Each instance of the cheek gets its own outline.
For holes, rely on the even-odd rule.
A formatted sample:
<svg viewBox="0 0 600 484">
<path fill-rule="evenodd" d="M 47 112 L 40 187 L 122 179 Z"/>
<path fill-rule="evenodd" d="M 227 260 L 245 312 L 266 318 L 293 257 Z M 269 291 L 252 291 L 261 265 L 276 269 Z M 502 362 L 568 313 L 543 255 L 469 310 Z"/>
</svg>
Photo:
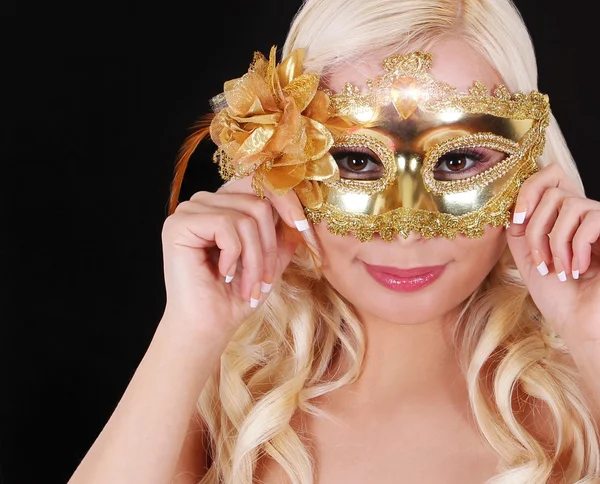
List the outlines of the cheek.
<svg viewBox="0 0 600 484">
<path fill-rule="evenodd" d="M 323 271 L 326 276 L 330 269 L 334 268 L 338 271 L 344 266 L 338 262 L 351 260 L 358 251 L 357 245 L 361 243 L 354 237 L 350 235 L 343 237 L 330 233 L 327 228 L 326 222 L 322 222 L 314 225 L 314 229 L 319 241 L 319 244 L 322 254 Z"/>
<path fill-rule="evenodd" d="M 506 243 L 505 229 L 502 227 L 487 227 L 483 237 L 475 239 L 464 238 L 464 243 L 463 252 L 467 252 L 472 255 L 476 255 L 477 259 L 480 256 L 486 260 L 494 261 L 494 264 L 502 254 L 507 242 Z"/>
<path fill-rule="evenodd" d="M 476 286 L 483 281 L 498 261 L 504 252 L 506 245 L 506 239 L 503 227 L 487 227 L 483 237 L 475 239 L 471 239 L 464 237 L 460 239 L 456 238 L 457 246 L 454 251 L 456 255 L 456 259 L 463 274 L 468 276 L 474 282 Z"/>
</svg>

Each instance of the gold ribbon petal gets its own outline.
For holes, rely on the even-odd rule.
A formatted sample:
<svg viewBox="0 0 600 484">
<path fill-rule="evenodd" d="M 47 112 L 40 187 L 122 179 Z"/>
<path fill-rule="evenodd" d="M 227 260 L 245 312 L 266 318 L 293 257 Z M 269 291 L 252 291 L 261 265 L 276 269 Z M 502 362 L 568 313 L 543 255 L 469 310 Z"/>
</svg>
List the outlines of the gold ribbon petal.
<svg viewBox="0 0 600 484">
<path fill-rule="evenodd" d="M 306 121 L 306 128 L 307 138 L 311 140 L 310 144 L 307 148 L 306 153 L 309 159 L 316 159 L 321 157 L 330 150 L 334 142 L 333 136 L 330 132 L 324 125 L 309 118 L 304 118 Z"/>
<path fill-rule="evenodd" d="M 224 93 L 229 112 L 235 116 L 243 116 L 255 114 L 261 114 L 265 112 L 258 95 L 256 88 L 252 82 L 250 74 L 242 78 L 232 81 L 226 82 L 224 86 Z"/>
<path fill-rule="evenodd" d="M 244 159 L 261 152 L 274 133 L 274 128 L 269 126 L 261 126 L 252 131 L 247 138 L 239 148 L 238 151 L 234 157 L 234 162 L 239 163 L 244 163 Z"/>
<path fill-rule="evenodd" d="M 305 179 L 306 169 L 306 164 L 296 164 L 292 166 L 275 166 L 264 174 L 265 179 L 265 183 L 271 191 L 277 195 L 281 195 L 286 193 L 291 189 L 295 187 Z"/>
<path fill-rule="evenodd" d="M 302 66 L 305 56 L 305 49 L 296 49 L 285 59 L 280 64 L 277 69 L 277 72 L 281 88 L 285 88 L 294 79 L 301 76 L 303 68 Z"/>
<path fill-rule="evenodd" d="M 316 121 L 324 123 L 330 119 L 330 99 L 328 94 L 320 90 L 316 90 L 312 99 L 304 111 L 303 115 Z"/>
<path fill-rule="evenodd" d="M 231 134 L 231 130 L 229 127 L 230 123 L 231 123 L 228 115 L 227 110 L 223 110 L 215 115 L 211 123 L 209 130 L 209 134 L 212 140 L 216 145 L 220 146 L 221 144 L 230 142 L 232 139 Z"/>
<path fill-rule="evenodd" d="M 245 124 L 250 124 L 250 123 L 259 125 L 263 124 L 268 125 L 275 125 L 279 122 L 281 117 L 281 113 L 274 113 L 272 114 L 262 114 L 249 117 L 230 116 L 230 119 L 234 120 L 238 123 Z"/>
<path fill-rule="evenodd" d="M 273 95 L 276 100 L 281 100 L 283 96 L 282 95 L 282 88 L 280 84 L 280 80 L 278 74 L 276 60 L 276 48 L 277 47 L 273 46 L 270 51 L 268 66 L 267 72 L 265 78 L 268 85 Z"/>
<path fill-rule="evenodd" d="M 339 179 L 339 168 L 335 160 L 331 154 L 328 153 L 319 159 L 307 163 L 306 175 L 306 179 L 321 181 L 334 181 Z"/>
<path fill-rule="evenodd" d="M 289 145 L 293 143 L 298 137 L 299 130 L 303 128 L 303 124 L 301 118 L 293 99 L 290 97 L 284 99 L 283 109 L 283 113 L 281 113 L 279 121 L 275 129 L 275 133 L 269 144 L 269 150 L 277 152 L 284 152 Z"/>
<path fill-rule="evenodd" d="M 304 206 L 310 209 L 318 209 L 322 205 L 324 200 L 321 188 L 316 181 L 307 180 L 303 180 L 294 190 L 303 206 Z"/>
<path fill-rule="evenodd" d="M 283 90 L 288 95 L 294 98 L 300 112 L 304 111 L 310 103 L 316 93 L 319 83 L 319 76 L 312 74 L 305 74 L 291 81 Z"/>
</svg>

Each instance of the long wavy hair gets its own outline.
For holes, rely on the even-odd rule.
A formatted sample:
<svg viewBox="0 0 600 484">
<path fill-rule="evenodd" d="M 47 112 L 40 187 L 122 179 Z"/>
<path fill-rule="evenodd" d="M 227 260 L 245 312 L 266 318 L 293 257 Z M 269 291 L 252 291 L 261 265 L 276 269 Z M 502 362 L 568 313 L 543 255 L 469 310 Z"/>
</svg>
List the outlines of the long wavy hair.
<svg viewBox="0 0 600 484">
<path fill-rule="evenodd" d="M 321 275 L 313 254 L 306 244 L 300 246 L 287 270 L 262 307 L 240 327 L 222 355 L 221 364 L 204 389 L 198 401 L 198 410 L 208 431 L 210 466 L 201 483 L 252 484 L 260 458 L 267 456 L 279 463 L 294 484 L 308 484 L 314 482 L 314 464 L 310 453 L 292 426 L 292 416 L 299 411 L 322 416 L 314 399 L 358 379 L 365 351 L 364 330 L 349 304 Z M 466 302 L 455 327 L 454 339 L 461 358 L 472 412 L 482 435 L 500 457 L 501 467 L 488 484 L 543 484 L 555 479 L 569 484 L 589 482 L 600 474 L 600 455 L 598 431 L 565 345 L 543 322 L 507 250 L 476 292 Z M 516 7 L 508 0 L 306 0 L 293 20 L 281 54 L 283 58 L 296 48 L 306 48 L 305 70 L 319 74 L 324 78 L 359 55 L 373 51 L 390 53 L 427 48 L 447 38 L 460 38 L 478 50 L 498 72 L 511 92 L 537 89 L 536 59 L 530 36 Z M 541 165 L 556 161 L 584 189 L 574 162 L 556 120 L 552 116 Z M 550 417 L 551 438 L 544 438 L 529 429 L 524 421 L 536 406 L 543 406 Z M 335 357 L 341 355 L 353 363 L 344 372 L 332 376 L 328 371 Z M 190 139 L 189 150 L 202 140 Z"/>
</svg>

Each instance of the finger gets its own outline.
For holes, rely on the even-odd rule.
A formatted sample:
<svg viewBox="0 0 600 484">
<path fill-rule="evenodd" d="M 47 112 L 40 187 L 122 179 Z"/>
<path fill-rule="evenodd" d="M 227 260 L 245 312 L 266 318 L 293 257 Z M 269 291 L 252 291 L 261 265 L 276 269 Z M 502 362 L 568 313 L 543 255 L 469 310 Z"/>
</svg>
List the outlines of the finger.
<svg viewBox="0 0 600 484">
<path fill-rule="evenodd" d="M 512 255 L 518 270 L 526 285 L 532 276 L 532 272 L 536 269 L 543 275 L 545 275 L 545 270 L 534 261 L 524 232 L 520 233 L 510 233 L 515 231 L 508 230 L 506 233 L 507 242 Z"/>
<path fill-rule="evenodd" d="M 591 262 L 591 249 L 593 244 L 595 244 L 600 236 L 600 210 L 593 210 L 586 213 L 583 219 L 573 237 L 572 243 L 573 259 L 571 264 L 573 277 L 577 278 L 588 270 Z"/>
<path fill-rule="evenodd" d="M 567 175 L 557 162 L 546 166 L 523 182 L 518 194 L 513 213 L 513 223 L 511 227 L 515 235 L 520 235 L 525 229 L 521 226 L 525 221 L 529 215 L 533 213 L 541 200 L 545 191 L 551 188 L 558 188 L 567 192 L 575 196 L 583 196 L 580 190 Z"/>
<path fill-rule="evenodd" d="M 277 235 L 278 253 L 276 263 L 274 279 L 279 280 L 292 259 L 299 244 L 303 237 L 294 229 L 290 228 L 286 225 L 282 225 L 277 231 Z"/>
<path fill-rule="evenodd" d="M 224 210 L 201 214 L 190 210 L 188 206 L 191 202 L 186 201 L 179 204 L 174 213 L 165 220 L 163 231 L 163 238 L 169 238 L 172 245 L 197 249 L 204 249 L 216 246 L 220 251 L 218 266 L 218 271 L 225 279 L 228 275 L 231 267 L 235 267 L 242 251 L 242 244 L 238 234 L 230 220 L 230 214 Z"/>
<path fill-rule="evenodd" d="M 239 264 L 241 268 L 241 276 L 239 284 L 239 292 L 241 297 L 250 300 L 251 295 L 256 293 L 253 289 L 258 288 L 258 299 L 260 295 L 263 267 L 262 245 L 257 223 L 253 217 L 245 214 L 236 209 L 221 208 L 212 206 L 208 207 L 195 201 L 182 202 L 177 208 L 175 213 L 187 218 L 184 222 L 178 223 L 178 227 L 184 227 L 183 234 L 188 233 L 186 240 L 191 239 L 190 246 L 201 248 L 208 248 L 216 245 L 221 251 L 219 255 L 218 266 L 219 271 L 225 278 L 225 282 L 231 282 L 237 270 Z M 224 244 L 220 238 L 221 234 L 230 234 L 229 238 L 230 244 Z M 239 243 L 234 244 L 234 238 L 231 234 L 232 229 L 236 236 Z M 197 236 L 191 238 L 189 233 Z"/>
<path fill-rule="evenodd" d="M 559 279 L 565 280 L 566 275 L 573 272 L 572 262 L 574 253 L 572 241 L 578 228 L 586 213 L 600 205 L 596 202 L 585 198 L 575 197 L 566 197 L 562 202 L 560 210 L 553 227 L 548 234 L 548 238 L 552 255 L 552 260 L 555 267 L 555 272 L 559 275 Z"/>
<path fill-rule="evenodd" d="M 308 230 L 310 227 L 309 223 L 304 213 L 304 209 L 294 190 L 290 190 L 282 195 L 276 195 L 265 187 L 264 195 L 271 203 L 283 221 L 290 227 L 302 231 Z M 241 193 L 256 194 L 251 186 L 252 178 L 249 176 L 233 182 L 226 184 L 219 189 L 216 193 Z"/>
<path fill-rule="evenodd" d="M 526 238 L 531 251 L 537 251 L 540 255 L 543 261 L 548 265 L 552 260 L 552 252 L 548 235 L 552 230 L 555 224 L 564 200 L 568 197 L 568 193 L 558 188 L 553 188 L 546 189 L 536 207 L 526 224 L 525 229 Z"/>
<path fill-rule="evenodd" d="M 277 254 L 277 242 L 275 225 L 274 210 L 268 199 L 260 199 L 255 194 L 235 193 L 227 193 L 219 192 L 215 193 L 205 192 L 197 192 L 189 200 L 199 203 L 199 210 L 217 208 L 224 208 L 238 211 L 252 217 L 256 220 L 262 246 L 264 270 L 262 278 L 263 286 L 262 288 L 263 292 L 268 292 L 269 286 L 272 282 L 274 277 Z"/>
<path fill-rule="evenodd" d="M 260 296 L 262 277 L 264 268 L 263 261 L 263 253 L 261 240 L 257 222 L 254 218 L 233 210 L 234 224 L 241 240 L 242 244 L 241 256 L 240 258 L 242 271 L 240 285 L 240 294 L 252 303 L 259 300 Z"/>
</svg>

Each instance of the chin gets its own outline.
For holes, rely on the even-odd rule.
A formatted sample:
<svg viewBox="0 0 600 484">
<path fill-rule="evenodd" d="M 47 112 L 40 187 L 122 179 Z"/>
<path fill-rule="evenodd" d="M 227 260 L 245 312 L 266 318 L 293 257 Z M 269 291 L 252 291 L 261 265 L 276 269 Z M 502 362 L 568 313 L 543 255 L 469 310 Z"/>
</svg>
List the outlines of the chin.
<svg viewBox="0 0 600 484">
<path fill-rule="evenodd" d="M 367 306 L 363 305 L 358 306 L 354 306 L 357 315 L 361 321 L 371 321 L 373 320 L 394 325 L 417 325 L 424 324 L 446 318 L 449 314 L 454 313 L 457 308 L 450 305 L 446 307 L 435 304 L 426 303 L 422 304 L 407 301 L 405 304 L 397 304 L 393 306 L 388 304 L 375 305 L 371 303 Z"/>
</svg>

